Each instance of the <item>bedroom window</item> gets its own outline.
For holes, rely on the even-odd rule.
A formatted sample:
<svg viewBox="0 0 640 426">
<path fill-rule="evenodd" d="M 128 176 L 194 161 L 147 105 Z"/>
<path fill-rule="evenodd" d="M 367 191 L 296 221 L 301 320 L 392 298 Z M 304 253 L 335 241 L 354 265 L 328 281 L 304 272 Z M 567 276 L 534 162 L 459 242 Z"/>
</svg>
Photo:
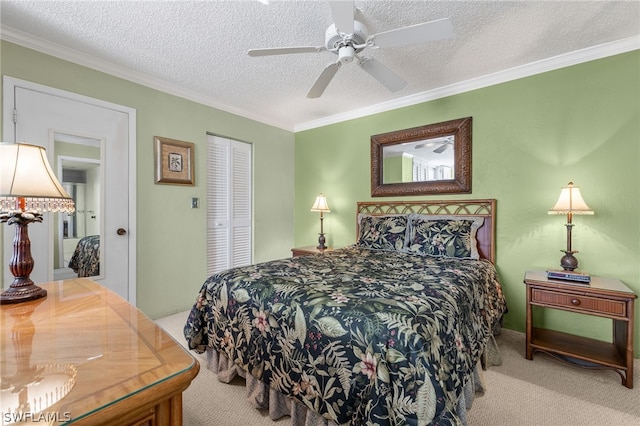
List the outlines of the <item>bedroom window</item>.
<svg viewBox="0 0 640 426">
<path fill-rule="evenodd" d="M 252 259 L 252 145 L 218 136 L 209 135 L 207 147 L 207 274 L 210 275 L 232 267 L 251 265 Z"/>
</svg>

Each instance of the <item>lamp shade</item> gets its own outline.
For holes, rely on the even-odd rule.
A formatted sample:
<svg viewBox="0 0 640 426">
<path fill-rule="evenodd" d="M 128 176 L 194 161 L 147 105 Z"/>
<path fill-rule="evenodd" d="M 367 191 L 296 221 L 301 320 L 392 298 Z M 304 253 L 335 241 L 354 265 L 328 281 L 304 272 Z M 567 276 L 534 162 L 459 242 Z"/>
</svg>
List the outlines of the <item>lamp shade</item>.
<svg viewBox="0 0 640 426">
<path fill-rule="evenodd" d="M 326 197 L 321 193 L 316 199 L 314 204 L 311 209 L 312 212 L 330 212 L 330 210 L 327 203 Z"/>
<path fill-rule="evenodd" d="M 23 143 L 0 143 L 0 211 L 14 211 L 18 210 L 39 212 L 56 211 L 66 211 L 70 212 L 74 210 L 74 204 L 72 199 L 64 189 L 55 176 L 48 162 L 45 148 L 39 146 Z"/>
<path fill-rule="evenodd" d="M 579 189 L 579 187 L 574 186 L 572 182 L 569 182 L 567 187 L 562 188 L 558 201 L 552 209 L 547 212 L 550 214 L 562 214 L 585 215 L 592 215 L 595 213 L 589 207 L 583 199 Z"/>
</svg>

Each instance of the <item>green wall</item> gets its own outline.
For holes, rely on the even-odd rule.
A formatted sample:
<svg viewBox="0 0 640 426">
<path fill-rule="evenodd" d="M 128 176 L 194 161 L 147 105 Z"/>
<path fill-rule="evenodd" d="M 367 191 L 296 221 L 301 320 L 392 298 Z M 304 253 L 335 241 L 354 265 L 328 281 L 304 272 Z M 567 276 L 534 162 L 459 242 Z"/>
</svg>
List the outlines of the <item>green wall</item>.
<svg viewBox="0 0 640 426">
<path fill-rule="evenodd" d="M 136 226 L 137 248 L 137 305 L 148 315 L 153 318 L 186 309 L 194 303 L 198 290 L 206 278 L 206 227 L 205 208 L 190 209 L 191 197 L 200 197 L 202 207 L 206 202 L 206 131 L 253 143 L 254 169 L 254 261 L 259 262 L 289 256 L 293 241 L 294 151 L 294 134 L 289 132 L 99 72 L 10 43 L 3 41 L 0 48 L 0 74 L 5 75 L 104 100 L 137 109 L 137 178 Z M 153 139 L 156 135 L 195 143 L 195 155 L 196 187 L 185 187 L 154 184 Z"/>
<path fill-rule="evenodd" d="M 405 157 L 404 155 L 400 155 L 396 156 L 383 158 L 383 183 L 392 183 L 413 182 L 413 159 L 409 157 Z"/>
<path fill-rule="evenodd" d="M 403 182 L 403 160 L 402 156 L 397 156 L 393 157 L 387 157 L 382 159 L 383 167 L 383 182 L 392 183 L 396 183 Z"/>
<path fill-rule="evenodd" d="M 473 117 L 472 194 L 413 197 L 410 199 L 497 198 L 497 266 L 509 307 L 505 327 L 523 331 L 525 324 L 525 290 L 522 278 L 526 270 L 558 267 L 562 249 L 566 247 L 566 217 L 546 214 L 556 201 L 561 187 L 572 181 L 580 187 L 584 199 L 595 212 L 594 216 L 574 217 L 573 248 L 579 250 L 580 269 L 592 274 L 618 278 L 640 295 L 640 172 L 640 50 L 623 54 L 404 108 L 296 133 L 295 243 L 299 246 L 313 244 L 317 239 L 318 217 L 309 210 L 317 193 L 324 192 L 331 210 L 323 222 L 328 244 L 338 248 L 355 242 L 356 201 L 370 201 L 370 136 L 382 133 L 469 116 Z M 546 310 L 544 316 L 545 326 L 605 340 L 611 336 L 610 320 Z M 636 311 L 635 350 L 640 356 L 639 307 Z"/>
</svg>

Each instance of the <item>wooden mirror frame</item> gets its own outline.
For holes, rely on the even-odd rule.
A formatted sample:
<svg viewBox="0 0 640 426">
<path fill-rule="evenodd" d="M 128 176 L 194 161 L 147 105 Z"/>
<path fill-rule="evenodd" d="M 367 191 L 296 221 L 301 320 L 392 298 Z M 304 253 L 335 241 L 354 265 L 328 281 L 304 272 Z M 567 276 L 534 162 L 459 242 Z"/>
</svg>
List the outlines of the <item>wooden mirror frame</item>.
<svg viewBox="0 0 640 426">
<path fill-rule="evenodd" d="M 464 118 L 407 129 L 371 136 L 371 197 L 384 196 L 466 193 L 471 193 L 472 163 L 471 143 L 472 139 L 472 116 Z M 454 135 L 454 179 L 448 180 L 439 180 L 415 182 L 391 183 L 387 184 L 383 183 L 383 147 L 445 136 Z"/>
</svg>

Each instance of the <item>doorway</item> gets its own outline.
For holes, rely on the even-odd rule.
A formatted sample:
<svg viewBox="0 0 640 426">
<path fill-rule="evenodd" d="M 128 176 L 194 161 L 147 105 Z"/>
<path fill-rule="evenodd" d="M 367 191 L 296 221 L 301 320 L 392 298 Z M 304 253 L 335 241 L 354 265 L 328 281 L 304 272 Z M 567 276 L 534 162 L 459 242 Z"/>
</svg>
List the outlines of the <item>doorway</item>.
<svg viewBox="0 0 640 426">
<path fill-rule="evenodd" d="M 10 142 L 25 142 L 46 147 L 50 163 L 56 172 L 59 181 L 64 182 L 64 169 L 70 170 L 79 164 L 78 159 L 93 160 L 98 167 L 90 173 L 96 176 L 91 195 L 91 208 L 80 209 L 75 215 L 91 210 L 94 217 L 89 230 L 99 238 L 99 272 L 89 276 L 134 304 L 136 295 L 135 246 L 135 144 L 136 114 L 135 109 L 5 76 L 3 80 L 3 122 L 4 140 Z M 36 283 L 54 280 L 54 270 L 60 269 L 60 238 L 65 238 L 64 219 L 69 227 L 71 218 L 47 213 L 43 222 L 29 227 L 29 234 L 35 265 L 31 277 Z M 12 253 L 12 231 L 5 227 L 3 249 L 6 266 Z M 76 187 L 76 201 L 87 207 L 86 191 Z M 79 184 L 78 177 L 65 177 L 69 184 Z M 6 284 L 12 281 L 7 267 L 3 278 Z M 76 229 L 80 218 L 74 217 Z"/>
</svg>

